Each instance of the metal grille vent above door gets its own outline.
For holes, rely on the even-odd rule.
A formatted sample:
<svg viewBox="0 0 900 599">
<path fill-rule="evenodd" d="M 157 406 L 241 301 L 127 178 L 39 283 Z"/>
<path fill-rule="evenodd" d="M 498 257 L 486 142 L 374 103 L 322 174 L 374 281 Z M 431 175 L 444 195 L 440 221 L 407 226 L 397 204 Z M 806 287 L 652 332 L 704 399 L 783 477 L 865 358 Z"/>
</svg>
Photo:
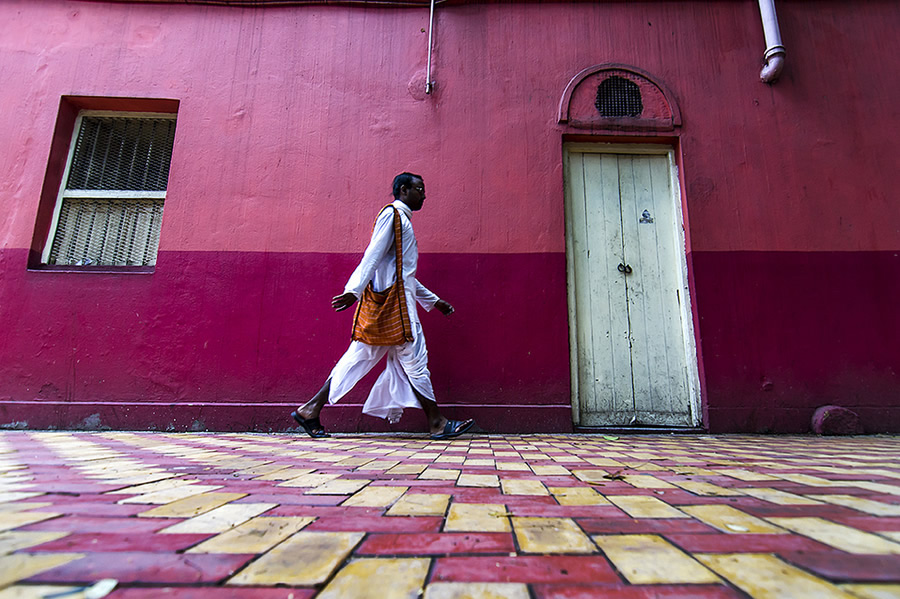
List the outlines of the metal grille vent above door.
<svg viewBox="0 0 900 599">
<path fill-rule="evenodd" d="M 616 76 L 610 76 L 599 84 L 597 91 L 597 96 L 595 105 L 601 116 L 609 118 L 620 117 L 639 117 L 643 111 L 643 106 L 640 88 L 637 84 L 624 78 Z"/>
</svg>

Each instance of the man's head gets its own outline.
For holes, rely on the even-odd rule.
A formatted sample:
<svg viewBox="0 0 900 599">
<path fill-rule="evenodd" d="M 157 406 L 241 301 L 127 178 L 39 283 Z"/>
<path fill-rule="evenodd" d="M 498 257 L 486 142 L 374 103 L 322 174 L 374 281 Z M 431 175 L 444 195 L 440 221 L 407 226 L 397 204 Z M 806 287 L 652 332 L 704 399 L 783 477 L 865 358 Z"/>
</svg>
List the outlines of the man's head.
<svg viewBox="0 0 900 599">
<path fill-rule="evenodd" d="M 395 176 L 393 183 L 393 194 L 395 199 L 404 202 L 411 210 L 415 211 L 421 209 L 425 199 L 425 193 L 424 182 L 421 176 L 413 173 L 405 172 Z"/>
</svg>

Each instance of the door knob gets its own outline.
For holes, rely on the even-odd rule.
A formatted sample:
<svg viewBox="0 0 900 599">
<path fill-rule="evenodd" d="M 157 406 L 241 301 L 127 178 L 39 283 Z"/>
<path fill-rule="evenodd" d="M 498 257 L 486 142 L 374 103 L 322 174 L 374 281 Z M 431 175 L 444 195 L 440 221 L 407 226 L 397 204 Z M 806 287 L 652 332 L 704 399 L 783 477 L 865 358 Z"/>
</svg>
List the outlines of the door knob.
<svg viewBox="0 0 900 599">
<path fill-rule="evenodd" d="M 617 266 L 617 270 L 622 273 L 627 274 L 631 274 L 632 272 L 632 268 L 628 265 L 621 263 Z"/>
</svg>

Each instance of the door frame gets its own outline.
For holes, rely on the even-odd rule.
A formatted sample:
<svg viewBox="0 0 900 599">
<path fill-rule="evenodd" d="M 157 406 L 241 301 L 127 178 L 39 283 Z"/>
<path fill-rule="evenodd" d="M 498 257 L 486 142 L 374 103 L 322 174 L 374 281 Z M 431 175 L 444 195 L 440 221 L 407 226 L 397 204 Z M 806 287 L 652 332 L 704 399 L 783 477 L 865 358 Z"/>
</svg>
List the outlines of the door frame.
<svg viewBox="0 0 900 599">
<path fill-rule="evenodd" d="M 674 203 L 676 238 L 682 249 L 679 253 L 678 267 L 683 299 L 680 307 L 685 356 L 688 368 L 689 408 L 690 421 L 693 427 L 701 426 L 702 421 L 699 361 L 694 326 L 693 304 L 690 292 L 687 265 L 686 226 L 682 206 L 680 174 L 676 159 L 675 148 L 669 145 L 645 144 L 563 142 L 563 160 L 567 291 L 570 357 L 570 381 L 573 424 L 578 427 L 581 423 L 581 406 L 579 389 L 578 358 L 579 352 L 575 316 L 575 297 L 572 217 L 570 204 L 572 196 L 570 170 L 570 153 L 603 153 L 641 155 L 662 155 L 667 157 L 669 167 L 671 198 Z"/>
</svg>

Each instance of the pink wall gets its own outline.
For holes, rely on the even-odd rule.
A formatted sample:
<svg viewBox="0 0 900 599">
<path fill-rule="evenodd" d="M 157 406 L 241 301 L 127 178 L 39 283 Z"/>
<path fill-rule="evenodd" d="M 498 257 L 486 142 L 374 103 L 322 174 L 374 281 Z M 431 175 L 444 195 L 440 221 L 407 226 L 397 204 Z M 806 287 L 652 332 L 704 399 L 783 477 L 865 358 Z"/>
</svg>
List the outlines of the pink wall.
<svg viewBox="0 0 900 599">
<path fill-rule="evenodd" d="M 898 123 L 900 15 L 891 0 L 864 3 L 783 1 L 777 6 L 789 59 L 781 82 L 769 88 L 756 80 L 764 44 L 757 8 L 751 1 L 456 4 L 438 6 L 434 60 L 435 95 L 423 96 L 428 10 L 323 6 L 253 9 L 162 4 L 21 0 L 0 5 L 0 66 L 7 84 L 0 91 L 0 201 L 0 317 L 13 325 L 0 335 L 0 421 L 28 421 L 31 426 L 68 426 L 95 415 L 107 426 L 138 426 L 284 427 L 284 406 L 315 391 L 346 342 L 347 316 L 329 314 L 327 299 L 340 290 L 368 236 L 375 211 L 388 200 L 390 178 L 402 169 L 423 173 L 429 198 L 415 218 L 423 281 L 460 308 L 452 320 L 424 316 L 436 383 L 459 412 L 475 411 L 488 430 L 562 430 L 571 425 L 565 279 L 562 140 L 571 131 L 556 123 L 557 106 L 568 80 L 585 67 L 608 62 L 634 65 L 669 85 L 681 110 L 684 125 L 678 130 L 706 408 L 712 430 L 803 430 L 817 402 L 837 401 L 866 412 L 869 425 L 900 429 L 896 314 L 898 232 L 893 134 Z M 153 274 L 129 276 L 26 272 L 61 95 L 177 99 L 178 124 L 157 269 Z M 380 426 L 349 408 L 332 425 L 363 428 Z"/>
</svg>

